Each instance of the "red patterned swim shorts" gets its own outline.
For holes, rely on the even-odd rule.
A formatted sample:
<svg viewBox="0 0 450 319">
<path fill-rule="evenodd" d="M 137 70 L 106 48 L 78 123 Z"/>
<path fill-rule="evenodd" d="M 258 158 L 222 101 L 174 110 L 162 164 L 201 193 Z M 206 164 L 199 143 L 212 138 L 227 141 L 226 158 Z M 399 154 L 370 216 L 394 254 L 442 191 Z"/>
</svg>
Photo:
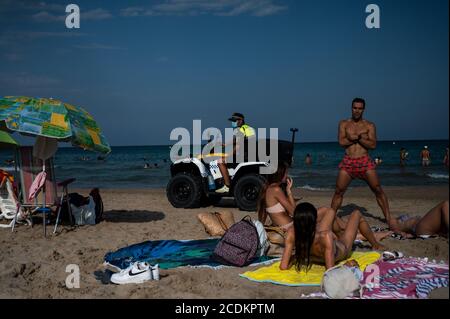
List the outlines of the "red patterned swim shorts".
<svg viewBox="0 0 450 319">
<path fill-rule="evenodd" d="M 344 170 L 354 179 L 365 179 L 367 171 L 375 169 L 376 165 L 369 156 L 365 156 L 357 158 L 352 158 L 347 155 L 345 155 L 343 159 L 339 165 L 339 168 Z"/>
</svg>

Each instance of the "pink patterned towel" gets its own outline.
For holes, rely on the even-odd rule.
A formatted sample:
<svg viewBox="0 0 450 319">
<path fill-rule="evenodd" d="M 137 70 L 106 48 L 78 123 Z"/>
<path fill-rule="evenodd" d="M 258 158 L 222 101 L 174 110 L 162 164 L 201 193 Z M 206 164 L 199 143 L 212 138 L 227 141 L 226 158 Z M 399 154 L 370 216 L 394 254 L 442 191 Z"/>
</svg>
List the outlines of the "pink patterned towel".
<svg viewBox="0 0 450 319">
<path fill-rule="evenodd" d="M 368 268 L 364 273 L 363 283 L 370 283 L 374 284 L 374 288 L 365 288 L 363 295 L 363 299 L 396 299 L 427 298 L 430 292 L 434 289 L 444 287 L 448 287 L 449 281 L 449 269 L 448 264 L 431 262 L 426 259 L 414 258 L 404 258 L 391 261 L 385 261 L 379 260 L 372 266 L 378 266 Z"/>
<path fill-rule="evenodd" d="M 30 201 L 34 199 L 39 193 L 44 185 L 46 180 L 46 173 L 47 172 L 43 171 L 36 176 L 31 186 L 30 185 L 28 200 Z"/>
</svg>

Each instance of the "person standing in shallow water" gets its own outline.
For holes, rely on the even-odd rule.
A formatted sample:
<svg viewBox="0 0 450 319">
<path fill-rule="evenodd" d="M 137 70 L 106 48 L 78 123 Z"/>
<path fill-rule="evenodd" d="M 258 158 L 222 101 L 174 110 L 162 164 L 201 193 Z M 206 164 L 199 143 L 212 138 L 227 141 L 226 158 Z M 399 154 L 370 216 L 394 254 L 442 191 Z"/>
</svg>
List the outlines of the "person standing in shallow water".
<svg viewBox="0 0 450 319">
<path fill-rule="evenodd" d="M 448 169 L 449 165 L 449 149 L 447 146 L 446 151 L 446 152 L 444 156 L 443 163 Z"/>
<path fill-rule="evenodd" d="M 339 170 L 337 178 L 335 192 L 332 200 L 331 207 L 334 211 L 338 211 L 342 204 L 344 194 L 353 179 L 360 179 L 365 181 L 375 195 L 377 202 L 380 207 L 391 230 L 396 232 L 400 232 L 397 220 L 391 216 L 388 199 L 381 186 L 376 171 L 376 165 L 373 160 L 369 157 L 368 152 L 375 149 L 377 141 L 375 124 L 362 118 L 365 110 L 365 100 L 360 98 L 355 98 L 352 102 L 352 118 L 343 120 L 339 124 L 338 137 L 339 145 L 345 149 L 345 155 L 342 161 L 339 165 Z M 336 217 L 333 229 L 336 233 L 342 232 L 345 228 L 345 224 L 340 218 Z"/>
<path fill-rule="evenodd" d="M 308 153 L 305 158 L 305 164 L 307 165 L 311 165 L 312 163 L 312 158 L 310 154 Z"/>
<path fill-rule="evenodd" d="M 401 148 L 400 153 L 400 165 L 401 167 L 405 167 L 406 165 L 408 153 L 406 149 L 405 148 Z"/>
<path fill-rule="evenodd" d="M 422 166 L 425 167 L 429 166 L 431 162 L 431 158 L 430 153 L 428 149 L 428 146 L 424 146 L 424 147 L 421 152 L 421 154 Z"/>
</svg>

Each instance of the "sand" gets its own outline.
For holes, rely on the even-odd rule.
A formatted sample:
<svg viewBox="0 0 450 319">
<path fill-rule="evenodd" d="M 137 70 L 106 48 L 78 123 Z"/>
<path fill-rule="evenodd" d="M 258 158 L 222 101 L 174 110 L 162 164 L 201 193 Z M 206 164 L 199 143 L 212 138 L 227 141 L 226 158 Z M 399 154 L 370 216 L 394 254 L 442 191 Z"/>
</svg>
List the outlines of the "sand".
<svg viewBox="0 0 450 319">
<path fill-rule="evenodd" d="M 96 226 L 84 226 L 75 228 L 63 227 L 59 233 L 44 238 L 42 224 L 37 224 L 32 228 L 21 224 L 12 234 L 10 229 L 0 229 L 0 298 L 224 298 L 284 298 L 295 299 L 304 294 L 318 291 L 317 287 L 287 287 L 264 283 L 256 283 L 237 276 L 253 267 L 237 268 L 228 268 L 219 270 L 184 268 L 161 270 L 161 280 L 137 285 L 116 285 L 107 283 L 103 280 L 108 272 L 103 264 L 104 255 L 108 252 L 133 244 L 148 240 L 169 239 L 201 239 L 209 237 L 195 216 L 200 212 L 227 210 L 234 212 L 236 220 L 249 214 L 256 219 L 256 213 L 242 212 L 235 208 L 231 199 L 222 200 L 221 207 L 208 207 L 190 210 L 173 208 L 167 200 L 163 189 L 116 190 L 106 189 L 101 192 L 105 205 L 105 220 Z M 393 215 L 399 215 L 405 213 L 422 215 L 439 202 L 448 199 L 448 186 L 436 187 L 395 187 L 385 188 Z M 427 257 L 431 259 L 449 261 L 448 239 L 438 238 L 423 240 L 398 240 L 389 238 L 382 242 L 391 249 L 403 251 L 406 256 Z M 373 195 L 368 188 L 353 188 L 345 195 L 342 214 L 347 214 L 356 204 L 362 209 L 371 225 L 384 225 L 380 219 L 382 215 Z M 332 191 L 307 191 L 296 188 L 294 195 L 319 206 L 331 204 Z M 65 267 L 70 264 L 77 264 L 80 270 L 80 288 L 68 289 L 64 283 L 68 274 Z M 448 298 L 448 289 L 439 289 L 432 293 L 431 298 Z M 86 195 L 88 190 L 71 190 Z"/>
</svg>

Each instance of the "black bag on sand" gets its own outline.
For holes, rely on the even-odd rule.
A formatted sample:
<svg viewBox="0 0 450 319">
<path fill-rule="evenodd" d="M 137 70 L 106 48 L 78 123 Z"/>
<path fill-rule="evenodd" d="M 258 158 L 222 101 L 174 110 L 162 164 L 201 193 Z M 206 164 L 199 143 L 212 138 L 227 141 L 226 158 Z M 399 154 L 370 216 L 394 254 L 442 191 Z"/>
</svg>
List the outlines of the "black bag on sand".
<svg viewBox="0 0 450 319">
<path fill-rule="evenodd" d="M 85 205 L 88 204 L 89 200 L 89 198 L 81 195 L 82 194 L 76 193 L 72 193 L 68 194 L 69 198 L 69 202 L 73 205 L 77 207 L 80 207 Z"/>
<path fill-rule="evenodd" d="M 98 188 L 93 188 L 90 193 L 90 195 L 93 199 L 95 203 L 95 211 L 96 215 L 95 222 L 97 224 L 101 221 L 103 220 L 103 216 L 104 208 L 102 199 L 100 195 L 99 190 Z"/>
<path fill-rule="evenodd" d="M 102 198 L 101 197 L 98 188 L 93 188 L 89 194 L 93 199 L 95 203 L 95 212 L 96 216 L 95 219 L 95 223 L 98 224 L 103 218 L 103 211 L 104 211 Z M 80 207 L 89 204 L 89 197 L 90 196 L 86 197 L 78 193 L 70 193 L 68 195 L 70 204 L 75 205 L 73 206 Z M 68 210 L 67 199 L 64 199 L 62 204 L 61 209 L 60 217 L 63 222 L 70 223 Z"/>
</svg>

